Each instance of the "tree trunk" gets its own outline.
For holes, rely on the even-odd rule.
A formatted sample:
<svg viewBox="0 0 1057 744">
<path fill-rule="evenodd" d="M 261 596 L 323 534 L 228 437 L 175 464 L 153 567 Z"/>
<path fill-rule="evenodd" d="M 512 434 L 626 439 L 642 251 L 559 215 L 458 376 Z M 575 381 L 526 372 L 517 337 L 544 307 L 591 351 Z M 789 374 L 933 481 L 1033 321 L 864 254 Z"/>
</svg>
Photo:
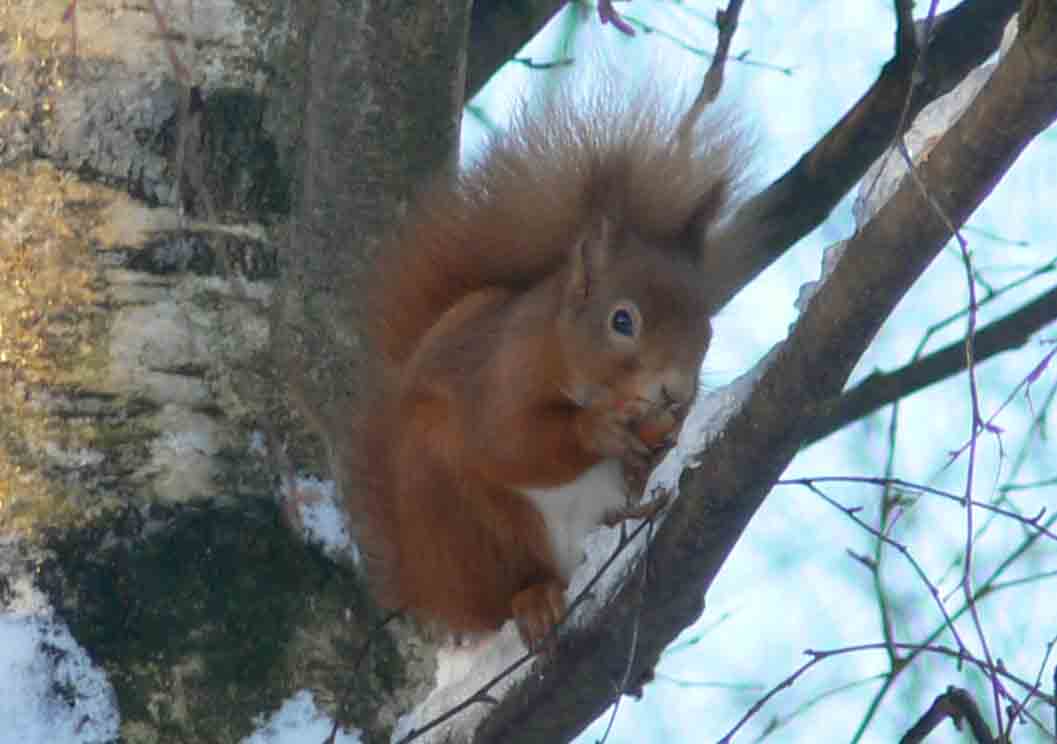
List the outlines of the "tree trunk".
<svg viewBox="0 0 1057 744">
<path fill-rule="evenodd" d="M 460 75 L 467 11 L 437 8 L 435 24 L 419 9 L 391 5 L 367 20 L 332 3 L 176 3 L 156 17 L 147 6 L 100 0 L 79 3 L 70 24 L 60 4 L 15 0 L 0 4 L 0 383 L 0 531 L 17 536 L 1 553 L 4 605 L 41 590 L 112 683 L 121 715 L 121 736 L 128 741 L 238 741 L 254 729 L 254 717 L 268 713 L 300 689 L 314 689 L 317 703 L 378 741 L 408 702 L 394 692 L 407 678 L 395 644 L 382 634 L 370 643 L 370 658 L 354 663 L 377 619 L 346 554 L 334 561 L 289 528 L 300 512 L 280 510 L 276 463 L 295 462 L 299 473 L 327 475 L 329 467 L 319 442 L 284 400 L 285 375 L 308 358 L 333 377 L 312 388 L 355 400 L 357 280 L 379 235 L 417 179 L 451 155 L 458 129 L 454 83 Z M 305 115 L 332 122 L 327 106 L 360 112 L 370 133 L 330 128 L 345 152 L 314 150 L 320 159 L 295 178 L 303 132 L 326 142 L 326 125 L 305 129 Z M 316 216 L 288 232 L 291 195 L 311 194 Z M 410 106 L 442 75 L 435 117 L 411 117 Z M 338 38 L 371 38 L 391 46 L 392 55 L 334 45 Z M 418 88 L 385 89 L 401 67 L 419 66 Z M 373 140 L 397 104 L 401 96 L 404 124 Z M 304 309 L 313 314 L 307 351 L 297 321 Z M 419 40 L 406 54 L 394 36 L 410 29 Z M 320 212 L 320 192 L 330 196 L 331 214 Z M 421 656 L 412 641 L 402 651 Z M 371 155 L 357 145 L 375 141 Z"/>
</svg>

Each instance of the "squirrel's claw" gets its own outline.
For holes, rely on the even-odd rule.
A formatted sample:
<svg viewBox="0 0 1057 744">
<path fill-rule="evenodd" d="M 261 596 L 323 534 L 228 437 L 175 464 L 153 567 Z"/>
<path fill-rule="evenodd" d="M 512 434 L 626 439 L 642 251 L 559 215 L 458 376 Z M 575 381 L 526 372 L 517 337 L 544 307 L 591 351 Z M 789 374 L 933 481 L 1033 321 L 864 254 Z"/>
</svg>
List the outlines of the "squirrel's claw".
<svg viewBox="0 0 1057 744">
<path fill-rule="evenodd" d="M 511 604 L 512 613 L 521 639 L 527 648 L 533 651 L 545 650 L 544 645 L 553 630 L 560 622 L 566 612 L 566 604 L 563 584 L 555 579 L 527 587 L 516 594 L 513 598 Z M 557 640 L 552 639 L 547 645 Z"/>
</svg>

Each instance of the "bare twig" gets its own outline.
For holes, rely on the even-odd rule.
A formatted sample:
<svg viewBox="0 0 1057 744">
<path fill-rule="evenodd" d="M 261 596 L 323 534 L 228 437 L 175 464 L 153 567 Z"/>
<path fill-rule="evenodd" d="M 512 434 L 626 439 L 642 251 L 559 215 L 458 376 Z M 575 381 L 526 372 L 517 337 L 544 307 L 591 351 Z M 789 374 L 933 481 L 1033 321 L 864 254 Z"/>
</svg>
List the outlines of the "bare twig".
<svg viewBox="0 0 1057 744">
<path fill-rule="evenodd" d="M 790 687 L 805 673 L 821 661 L 822 657 L 812 655 L 810 659 L 795 671 L 772 688 L 754 703 L 743 716 L 728 733 L 718 740 L 718 744 L 728 744 L 740 729 L 779 692 Z M 805 653 L 811 654 L 813 652 L 807 651 Z"/>
<path fill-rule="evenodd" d="M 374 642 L 378 635 L 388 624 L 400 614 L 399 612 L 390 612 L 370 629 L 359 650 L 355 657 L 351 668 L 354 672 L 358 672 L 363 663 L 366 659 L 372 643 Z M 329 735 L 321 744 L 334 744 L 340 727 L 340 722 L 336 719 Z"/>
<path fill-rule="evenodd" d="M 513 57 L 510 61 L 514 63 L 519 64 L 529 69 L 538 70 L 547 70 L 568 67 L 575 63 L 575 58 L 571 57 L 564 57 L 553 60 L 540 62 L 531 57 Z"/>
<path fill-rule="evenodd" d="M 642 602 L 640 601 L 636 607 L 635 618 L 633 624 L 627 663 L 621 680 L 617 690 L 610 717 L 605 732 L 597 744 L 605 744 L 613 727 L 623 694 L 628 690 L 638 644 L 638 636 L 641 620 Z M 645 593 L 645 587 L 649 572 L 649 546 L 652 540 L 653 532 L 653 517 L 646 522 L 649 526 L 646 539 L 646 545 L 641 566 L 641 577 L 642 597 Z"/>
<path fill-rule="evenodd" d="M 876 713 L 899 673 L 910 666 L 918 655 L 931 644 L 946 630 L 946 626 L 941 624 L 929 634 L 920 646 L 910 651 L 909 655 L 904 658 L 904 664 L 889 675 L 885 682 L 872 699 L 856 732 L 852 739 L 852 743 L 860 741 L 873 717 Z M 1025 537 L 1018 546 L 1009 552 L 979 587 L 976 596 L 978 602 L 986 596 L 993 596 L 1001 590 L 1015 586 L 1018 582 L 998 583 L 998 579 L 1028 551 L 1043 534 L 1035 531 Z M 1057 521 L 1057 514 L 1053 514 L 1040 526 L 1048 532 Z M 964 606 L 952 614 L 956 622 L 968 609 Z M 961 496 L 950 495 L 960 503 Z"/>
<path fill-rule="evenodd" d="M 813 484 L 806 484 L 809 489 L 829 504 L 842 511 L 861 527 L 871 533 L 879 541 L 894 548 L 906 558 L 920 579 L 925 585 L 940 611 L 945 625 L 951 633 L 957 644 L 959 649 L 967 653 L 967 649 L 941 599 L 938 590 L 906 546 L 894 540 L 881 531 L 871 526 L 858 516 L 857 509 L 844 506 L 824 493 Z M 894 651 L 896 644 L 890 629 L 886 633 L 885 644 L 894 669 L 898 664 L 899 660 Z"/>
<path fill-rule="evenodd" d="M 975 474 L 977 436 L 982 431 L 988 430 L 982 419 L 976 373 L 976 365 L 974 348 L 978 307 L 977 303 L 973 265 L 967 242 L 958 232 L 954 231 L 960 247 L 965 269 L 969 299 L 969 309 L 965 339 L 965 351 L 972 416 L 970 441 L 964 493 L 965 515 L 965 533 L 964 566 L 961 583 L 964 596 L 990 672 L 997 731 L 1002 731 L 1003 725 L 1000 682 L 994 670 L 990 648 L 980 615 L 977 609 L 973 589 L 974 509 L 972 497 Z M 940 209 L 930 197 L 930 204 L 935 211 Z"/>
<path fill-rule="evenodd" d="M 956 494 L 933 487 L 897 478 L 861 476 L 820 476 L 816 477 L 778 480 L 775 485 L 797 485 L 808 487 L 829 483 L 856 483 L 874 485 L 881 487 L 892 487 L 907 491 L 938 496 L 964 505 L 964 497 Z M 1048 511 L 1044 508 L 1032 518 L 990 503 L 973 500 L 973 506 L 1016 521 L 1041 535 L 1057 542 L 1057 533 L 1049 529 L 1041 520 Z"/>
<path fill-rule="evenodd" d="M 966 272 L 969 298 L 969 310 L 964 344 L 965 362 L 968 373 L 972 417 L 964 495 L 966 534 L 961 585 L 977 636 L 989 669 L 993 669 L 992 657 L 983 625 L 975 604 L 972 586 L 973 551 L 975 530 L 972 497 L 975 472 L 977 435 L 986 429 L 982 420 L 976 377 L 974 350 L 978 306 L 975 285 L 975 275 L 967 242 L 961 234 L 957 224 L 934 196 L 911 157 L 902 134 L 906 129 L 915 87 L 922 78 L 932 29 L 938 2 L 932 0 L 924 25 L 924 42 L 919 49 L 913 25 L 912 3 L 907 0 L 896 0 L 895 5 L 898 22 L 897 39 L 897 57 L 914 58 L 914 69 L 898 127 L 897 148 L 904 160 L 910 177 L 929 207 L 958 242 Z M 887 609 L 881 584 L 879 569 L 874 569 L 874 576 L 891 665 L 897 662 L 893 649 Z M 926 583 L 943 613 L 947 625 L 955 634 L 960 651 L 966 651 L 963 642 L 957 635 L 935 587 L 903 548 L 903 552 L 911 561 L 919 575 Z M 990 674 L 998 732 L 1003 728 L 999 681 L 993 670 Z M 886 525 L 890 501 L 886 494 L 881 511 L 882 531 Z M 883 556 L 879 542 L 876 552 L 878 567 Z M 896 414 L 893 414 L 890 442 L 895 430 Z M 880 532 L 875 532 L 877 539 L 887 541 Z M 892 446 L 889 463 L 894 452 Z M 831 504 L 835 502 L 823 495 Z"/>
<path fill-rule="evenodd" d="M 966 363 L 963 341 L 957 341 L 923 357 L 917 358 L 893 372 L 873 374 L 837 398 L 823 404 L 810 424 L 805 438 L 807 442 L 815 442 L 839 430 L 851 422 L 868 415 L 915 392 L 964 370 Z M 1057 319 L 1057 288 L 1053 288 L 1017 310 L 978 330 L 976 334 L 974 359 L 978 363 L 1020 346 L 1027 342 L 1034 333 Z"/>
<path fill-rule="evenodd" d="M 990 287 L 986 287 L 985 296 L 978 303 L 980 307 L 1047 274 L 1051 274 L 1057 271 L 1057 258 L 1033 269 L 1015 280 L 997 289 Z M 970 309 L 966 307 L 930 325 L 925 331 L 913 357 L 915 359 L 921 356 L 932 337 L 965 317 Z M 980 346 L 978 342 L 978 356 L 981 352 Z"/>
<path fill-rule="evenodd" d="M 905 49 L 912 49 L 915 61 L 914 70 L 911 76 L 911 88 L 907 94 L 898 129 L 899 135 L 895 140 L 895 146 L 904 161 L 909 175 L 929 207 L 948 228 L 963 249 L 967 244 L 958 228 L 945 210 L 934 197 L 932 191 L 922 178 L 907 147 L 904 134 L 910 123 L 910 109 L 917 82 L 922 79 L 928 52 L 928 40 L 931 35 L 935 23 L 938 0 L 931 0 L 928 13 L 922 24 L 924 44 L 918 45 L 912 14 L 912 2 L 908 0 L 895 0 L 899 27 L 897 34 L 898 44 Z"/>
<path fill-rule="evenodd" d="M 1012 742 L 1012 730 L 1013 726 L 1021 716 L 1022 712 L 1026 710 L 1032 696 L 1030 692 L 1027 692 L 1021 702 L 1010 706 L 1009 717 L 1006 730 L 1002 741 L 1007 742 Z M 1035 688 L 1041 688 L 1042 677 L 1057 639 L 1051 639 L 1047 644 L 1044 656 L 1040 664 L 1035 683 Z M 1057 678 L 1057 670 L 1055 670 L 1055 678 Z M 1057 715 L 1057 708 L 1055 708 L 1055 715 Z M 1057 725 L 1054 730 L 1057 731 Z"/>
<path fill-rule="evenodd" d="M 809 670 L 826 659 L 845 655 L 870 651 L 888 651 L 886 643 L 867 643 L 826 650 L 808 649 L 804 652 L 810 659 L 757 700 L 728 733 L 718 740 L 718 744 L 728 744 L 739 730 L 778 693 L 790 687 Z M 987 673 L 1004 678 L 1030 693 L 1032 697 L 1042 700 L 1050 705 L 1057 705 L 1057 694 L 1050 696 L 1042 692 L 1038 685 L 1034 685 L 1012 674 L 1002 667 L 989 667 L 986 662 L 975 657 L 944 646 L 930 643 L 926 644 L 896 643 L 896 648 L 917 653 L 926 652 L 954 659 L 960 663 L 967 662 Z"/>
<path fill-rule="evenodd" d="M 721 9 L 716 11 L 716 24 L 718 31 L 716 50 L 697 96 L 679 128 L 679 138 L 685 138 L 706 106 L 717 98 L 722 87 L 725 67 L 733 37 L 736 31 L 743 0 L 731 0 L 725 10 Z"/>
<path fill-rule="evenodd" d="M 630 16 L 624 16 L 625 20 L 639 30 L 648 35 L 653 34 L 672 42 L 681 48 L 695 55 L 702 57 L 710 57 L 714 54 L 707 49 L 689 42 L 675 34 Z M 749 57 L 746 52 L 727 58 L 739 64 L 777 72 L 787 76 L 793 74 L 793 68 L 770 63 Z"/>
<path fill-rule="evenodd" d="M 409 732 L 395 744 L 408 744 L 455 717 L 473 705 L 480 703 L 495 704 L 495 698 L 490 695 L 490 691 L 497 685 L 535 657 L 535 652 L 529 651 L 514 661 L 462 701 L 420 727 Z M 549 639 L 553 639 L 559 628 L 563 626 L 579 605 L 592 595 L 593 589 L 601 578 L 610 568 L 618 557 L 644 530 L 649 529 L 652 535 L 653 519 L 641 522 L 617 547 L 569 605 L 564 616 L 544 641 L 544 646 Z M 645 564 L 642 570 L 647 571 Z"/>
<path fill-rule="evenodd" d="M 1011 481 L 1016 478 L 1028 459 L 1030 441 L 1034 438 L 1045 439 L 1044 426 L 1047 420 L 1047 415 L 1057 398 L 1057 382 L 1050 388 L 1039 410 L 1035 411 L 1020 451 L 1014 461 L 1008 477 Z M 1007 487 L 1001 485 L 998 489 L 998 496 L 990 506 L 998 507 L 1009 502 L 1009 511 L 993 511 L 990 517 L 977 531 L 977 540 L 979 540 L 997 520 L 1008 515 L 1025 516 L 1008 497 Z M 1035 517 L 1028 518 L 1039 524 L 1047 511 L 1044 507 Z M 1031 487 L 1030 483 L 1022 485 L 1008 490 L 1017 490 L 1021 487 Z M 947 570 L 949 571 L 959 566 L 956 560 Z"/>
<path fill-rule="evenodd" d="M 971 696 L 966 690 L 954 687 L 948 687 L 947 691 L 937 697 L 930 708 L 900 740 L 900 744 L 920 744 L 945 719 L 949 718 L 960 731 L 962 720 L 967 721 L 976 744 L 994 744 L 995 740 L 988 726 Z"/>
<path fill-rule="evenodd" d="M 1027 375 L 1017 384 L 1006 398 L 988 418 L 977 422 L 975 437 L 984 432 L 991 432 L 997 435 L 1001 430 L 994 424 L 995 420 L 1015 398 L 1021 391 L 1030 387 L 1048 367 L 1050 363 L 1057 354 L 1057 346 L 1047 352 L 1043 357 Z M 950 453 L 950 461 L 954 461 L 968 448 L 972 445 L 973 439 L 971 438 L 957 450 Z"/>
<path fill-rule="evenodd" d="M 823 692 L 808 700 L 793 711 L 786 715 L 773 717 L 769 722 L 765 731 L 761 733 L 756 742 L 761 742 L 815 706 L 827 699 L 875 682 L 879 680 L 885 679 L 886 675 L 882 673 L 843 684 Z"/>
</svg>

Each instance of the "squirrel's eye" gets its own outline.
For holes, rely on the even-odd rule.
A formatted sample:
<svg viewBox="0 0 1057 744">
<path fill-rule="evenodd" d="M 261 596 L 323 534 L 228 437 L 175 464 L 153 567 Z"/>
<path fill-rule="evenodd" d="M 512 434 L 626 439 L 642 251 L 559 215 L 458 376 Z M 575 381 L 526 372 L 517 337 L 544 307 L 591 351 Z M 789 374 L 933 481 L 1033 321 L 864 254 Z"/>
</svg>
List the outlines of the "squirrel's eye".
<svg viewBox="0 0 1057 744">
<path fill-rule="evenodd" d="M 611 314 L 610 320 L 610 324 L 613 331 L 621 335 L 630 337 L 635 335 L 635 322 L 631 313 L 625 308 L 620 307 Z"/>
</svg>

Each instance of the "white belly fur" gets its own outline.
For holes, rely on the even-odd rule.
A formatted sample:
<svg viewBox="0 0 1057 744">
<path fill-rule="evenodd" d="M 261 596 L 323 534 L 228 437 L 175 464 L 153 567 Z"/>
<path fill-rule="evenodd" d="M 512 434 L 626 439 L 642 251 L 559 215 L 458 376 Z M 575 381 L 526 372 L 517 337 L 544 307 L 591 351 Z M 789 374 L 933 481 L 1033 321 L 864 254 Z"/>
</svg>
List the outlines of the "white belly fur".
<svg viewBox="0 0 1057 744">
<path fill-rule="evenodd" d="M 625 489 L 621 463 L 614 459 L 604 461 L 588 470 L 575 480 L 558 487 L 542 489 L 524 489 L 523 493 L 531 500 L 543 515 L 551 541 L 551 546 L 563 577 L 567 582 L 583 558 L 584 537 L 600 524 L 607 511 L 625 508 L 626 504 Z"/>
</svg>

